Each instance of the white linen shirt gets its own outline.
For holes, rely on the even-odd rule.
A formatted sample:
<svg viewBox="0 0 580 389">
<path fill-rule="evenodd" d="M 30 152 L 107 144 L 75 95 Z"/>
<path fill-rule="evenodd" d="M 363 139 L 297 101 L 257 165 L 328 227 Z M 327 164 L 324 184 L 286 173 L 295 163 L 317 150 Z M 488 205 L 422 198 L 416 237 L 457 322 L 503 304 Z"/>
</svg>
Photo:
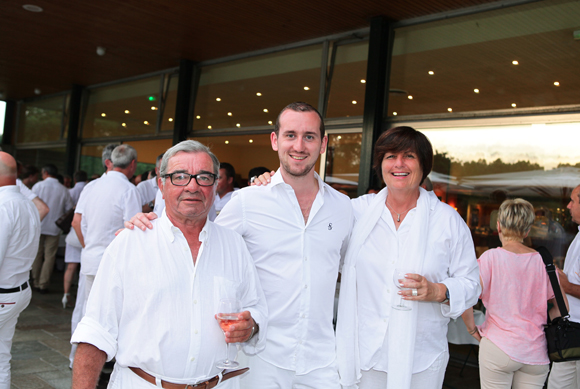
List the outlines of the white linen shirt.
<svg viewBox="0 0 580 389">
<path fill-rule="evenodd" d="M 81 194 L 75 213 L 82 213 L 81 225 L 85 246 L 81 254 L 81 272 L 86 275 L 95 275 L 105 249 L 113 240 L 118 229 L 124 228 L 124 222 L 128 220 L 142 210 L 140 199 L 135 187 L 124 174 L 116 171 L 111 171 L 86 187 Z"/>
<path fill-rule="evenodd" d="M 33 200 L 38 196 L 33 192 L 19 179 L 16 179 L 16 184 L 20 190 L 21 194 L 22 194 L 28 199 L 32 201 Z"/>
<path fill-rule="evenodd" d="M 219 194 L 216 194 L 214 204 L 215 210 L 217 214 L 218 215 L 224 207 L 231 199 L 232 196 L 235 190 L 236 191 L 240 189 L 238 188 L 234 188 L 234 190 L 225 194 L 223 197 L 220 197 Z"/>
<path fill-rule="evenodd" d="M 345 253 L 353 222 L 352 209 L 348 197 L 331 188 L 316 175 L 319 188 L 306 224 L 293 188 L 283 181 L 282 174 L 277 172 L 268 186 L 247 187 L 235 192 L 216 220 L 216 223 L 232 229 L 241 234 L 255 262 L 268 305 L 269 315 L 269 329 L 266 349 L 257 356 L 278 367 L 294 371 L 298 374 L 306 374 L 313 370 L 330 365 L 335 359 L 335 339 L 333 327 L 333 314 L 335 290 L 341 257 Z"/>
<path fill-rule="evenodd" d="M 564 268 L 563 270 L 571 283 L 580 285 L 580 225 L 579 228 L 579 232 L 575 237 L 568 250 L 565 259 Z M 580 322 L 580 299 L 577 298 L 567 293 L 567 297 L 569 305 L 570 320 L 576 322 Z"/>
<path fill-rule="evenodd" d="M 444 283 L 450 292 L 450 305 L 433 302 L 420 302 L 418 306 L 417 327 L 413 368 L 413 373 L 421 372 L 431 366 L 438 356 L 449 348 L 446 339 L 449 317 L 457 318 L 468 308 L 475 304 L 479 295 L 479 272 L 470 231 L 458 213 L 446 204 L 440 203 L 431 211 L 427 248 L 431 253 L 433 260 L 423 262 L 423 275 L 431 282 Z M 416 209 L 411 209 L 397 230 L 390 213 L 385 205 L 381 217 L 361 248 L 356 267 L 357 284 L 358 330 L 359 347 L 361 370 L 372 369 L 387 372 L 388 360 L 388 349 L 383 346 L 388 328 L 391 299 L 391 294 L 399 292 L 393 281 L 394 269 L 406 243 L 406 239 L 416 216 Z M 355 219 L 360 218 L 370 204 L 375 195 L 366 195 L 352 200 Z"/>
<path fill-rule="evenodd" d="M 218 312 L 219 298 L 238 297 L 244 310 L 249 310 L 260 328 L 257 336 L 243 345 L 245 352 L 254 353 L 264 348 L 267 331 L 267 308 L 255 267 L 244 242 L 237 233 L 207 221 L 198 239 L 202 242 L 195 264 L 188 244 L 182 232 L 172 224 L 164 211 L 159 219 L 152 221 L 153 230 L 124 230 L 106 250 L 88 301 L 86 313 L 72 337 L 71 343 L 83 342 L 90 343 L 107 354 L 107 361 L 116 356 L 117 363 L 124 367 L 139 367 L 150 374 L 170 382 L 181 383 L 194 383 L 216 375 L 220 370 L 215 367 L 215 362 L 225 357 L 226 342 L 214 315 Z M 235 347 L 230 347 L 230 358 L 234 357 Z"/>
<path fill-rule="evenodd" d="M 41 221 L 41 234 L 46 235 L 56 236 L 60 234 L 61 230 L 55 223 L 64 213 L 73 208 L 74 205 L 67 188 L 61 184 L 59 182 L 56 178 L 48 177 L 42 181 L 38 182 L 33 186 L 32 191 L 49 207 L 49 211 L 45 218 Z"/>
<path fill-rule="evenodd" d="M 33 203 L 24 196 L 16 185 L 0 186 L 0 224 L 2 228 L 0 235 L 0 288 L 7 289 L 13 288 L 21 285 L 29 279 L 29 273 L 38 250 L 40 234 L 40 218 L 37 210 Z"/>
<path fill-rule="evenodd" d="M 87 183 L 88 182 L 81 181 L 83 182 L 77 182 L 74 186 L 74 187 L 69 189 L 69 193 L 74 204 L 76 205 L 79 199 L 80 195 Z"/>
<path fill-rule="evenodd" d="M 144 205 L 152 201 L 156 198 L 157 188 L 158 190 L 157 183 L 157 177 L 153 177 L 153 178 L 143 181 L 138 184 L 136 188 L 141 200 L 141 205 Z"/>
</svg>

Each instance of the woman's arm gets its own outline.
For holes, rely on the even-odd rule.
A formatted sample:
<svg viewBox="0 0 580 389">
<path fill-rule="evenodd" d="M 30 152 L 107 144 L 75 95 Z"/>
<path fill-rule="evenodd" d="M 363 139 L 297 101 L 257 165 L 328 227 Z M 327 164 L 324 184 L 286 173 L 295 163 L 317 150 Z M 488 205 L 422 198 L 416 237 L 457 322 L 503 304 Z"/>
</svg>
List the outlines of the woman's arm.
<svg viewBox="0 0 580 389">
<path fill-rule="evenodd" d="M 472 335 L 477 341 L 481 341 L 481 335 L 480 335 L 476 326 L 474 320 L 473 308 L 468 308 L 461 316 L 462 318 L 470 335 Z"/>
<path fill-rule="evenodd" d="M 550 309 L 549 314 L 550 319 L 553 320 L 553 319 L 561 316 L 561 315 L 557 302 L 555 298 L 551 298 L 548 302 L 553 304 L 553 307 Z M 563 286 L 560 282 L 560 288 L 564 301 L 567 310 L 569 310 L 569 305 L 566 294 Z"/>
</svg>

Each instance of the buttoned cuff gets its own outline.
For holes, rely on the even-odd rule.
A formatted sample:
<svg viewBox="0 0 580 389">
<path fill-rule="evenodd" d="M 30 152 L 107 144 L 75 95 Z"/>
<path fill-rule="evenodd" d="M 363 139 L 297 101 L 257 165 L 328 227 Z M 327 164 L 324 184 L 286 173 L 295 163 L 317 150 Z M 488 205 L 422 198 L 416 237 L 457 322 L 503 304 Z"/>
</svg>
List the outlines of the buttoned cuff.
<svg viewBox="0 0 580 389">
<path fill-rule="evenodd" d="M 90 317 L 84 316 L 80 323 L 78 325 L 70 341 L 71 344 L 82 343 L 89 343 L 107 354 L 107 361 L 111 361 L 115 356 L 117 352 L 117 340 L 96 321 Z"/>
<path fill-rule="evenodd" d="M 447 288 L 449 292 L 449 305 L 445 304 L 441 304 L 441 312 L 444 317 L 456 319 L 465 311 L 466 301 L 465 296 L 464 289 L 460 282 L 451 278 L 449 278 L 442 282 Z"/>
</svg>

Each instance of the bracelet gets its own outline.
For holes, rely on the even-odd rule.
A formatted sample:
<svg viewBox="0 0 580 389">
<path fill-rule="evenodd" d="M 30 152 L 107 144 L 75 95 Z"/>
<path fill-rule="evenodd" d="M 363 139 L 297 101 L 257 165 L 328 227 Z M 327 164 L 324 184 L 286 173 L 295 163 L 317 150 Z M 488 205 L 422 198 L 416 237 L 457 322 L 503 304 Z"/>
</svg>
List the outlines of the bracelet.
<svg viewBox="0 0 580 389">
<path fill-rule="evenodd" d="M 478 333 L 478 330 L 476 326 L 475 329 L 471 332 L 468 333 L 471 335 L 472 335 L 476 333 L 477 331 Z"/>
<path fill-rule="evenodd" d="M 251 333 L 249 337 L 246 341 L 247 342 L 253 338 L 255 334 L 259 331 L 259 327 L 258 323 L 253 322 L 256 324 L 252 326 L 252 330 Z"/>
</svg>

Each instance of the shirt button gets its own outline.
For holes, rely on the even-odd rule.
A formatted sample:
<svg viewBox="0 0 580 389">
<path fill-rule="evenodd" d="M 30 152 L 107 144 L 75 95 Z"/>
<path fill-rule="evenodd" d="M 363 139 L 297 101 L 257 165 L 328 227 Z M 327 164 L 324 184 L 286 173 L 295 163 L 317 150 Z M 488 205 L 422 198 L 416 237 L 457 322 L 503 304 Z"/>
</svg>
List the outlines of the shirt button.
<svg viewBox="0 0 580 389">
<path fill-rule="evenodd" d="M 302 318 L 306 318 L 306 315 L 304 314 L 302 314 Z"/>
<path fill-rule="evenodd" d="M 308 285 L 304 285 L 304 289 L 307 289 L 308 287 Z"/>
<path fill-rule="evenodd" d="M 387 293 L 390 294 L 390 289 L 387 289 Z"/>
<path fill-rule="evenodd" d="M 194 300 L 194 304 L 197 304 L 197 300 Z"/>
<path fill-rule="evenodd" d="M 195 330 L 194 333 L 197 334 L 198 334 L 198 330 Z"/>
<path fill-rule="evenodd" d="M 196 359 L 193 357 L 189 360 L 192 362 Z"/>
</svg>

